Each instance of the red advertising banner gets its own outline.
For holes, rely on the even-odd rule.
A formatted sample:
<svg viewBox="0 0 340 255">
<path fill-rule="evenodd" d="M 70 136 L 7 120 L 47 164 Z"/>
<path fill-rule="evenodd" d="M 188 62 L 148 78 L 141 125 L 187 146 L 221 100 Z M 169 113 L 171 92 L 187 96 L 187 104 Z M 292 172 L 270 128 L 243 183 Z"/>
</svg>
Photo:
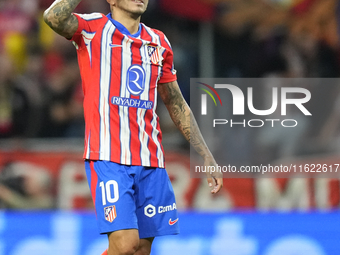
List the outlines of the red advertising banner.
<svg viewBox="0 0 340 255">
<path fill-rule="evenodd" d="M 247 179 L 224 179 L 224 189 L 216 196 L 211 195 L 205 179 L 195 179 L 190 177 L 189 168 L 189 155 L 171 151 L 166 152 L 167 170 L 173 185 L 176 195 L 178 208 L 182 210 L 217 211 L 249 210 L 278 211 L 305 211 L 318 209 L 327 210 L 338 208 L 340 201 L 339 179 L 305 179 L 301 178 L 287 179 L 271 179 L 267 178 Z M 56 208 L 65 209 L 83 209 L 92 208 L 92 202 L 88 186 L 81 152 L 58 151 L 0 150 L 0 181 L 5 185 L 11 175 L 8 172 L 12 172 L 14 176 L 33 176 L 33 172 L 46 173 L 50 179 L 50 192 Z M 330 156 L 321 161 L 331 164 L 337 160 L 338 156 Z M 3 175 L 6 171 L 7 179 Z M 304 161 L 296 161 L 300 163 Z"/>
</svg>

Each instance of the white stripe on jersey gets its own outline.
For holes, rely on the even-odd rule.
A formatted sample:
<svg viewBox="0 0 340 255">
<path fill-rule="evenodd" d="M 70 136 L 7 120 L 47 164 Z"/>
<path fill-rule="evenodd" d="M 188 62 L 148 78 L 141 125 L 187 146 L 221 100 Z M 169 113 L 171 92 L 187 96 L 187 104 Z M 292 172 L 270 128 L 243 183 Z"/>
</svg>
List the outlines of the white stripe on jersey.
<svg viewBox="0 0 340 255">
<path fill-rule="evenodd" d="M 100 139 L 99 160 L 110 160 L 111 143 L 110 128 L 110 100 L 109 95 L 110 91 L 111 71 L 112 52 L 110 45 L 112 38 L 114 32 L 116 28 L 113 26 L 111 22 L 107 22 L 103 29 L 102 35 L 101 52 L 100 85 L 99 114 L 100 112 Z"/>
<path fill-rule="evenodd" d="M 154 100 L 154 104 L 153 108 L 154 114 L 153 118 L 151 122 L 152 128 L 153 126 L 152 137 L 153 139 L 156 144 L 157 148 L 157 155 L 159 167 L 164 167 L 164 157 L 161 145 L 159 142 L 158 137 L 159 132 L 157 129 L 157 116 L 156 112 L 157 102 L 157 84 L 156 85 Z M 157 45 L 161 45 L 160 37 L 149 28 L 150 27 L 144 26 L 145 28 L 148 32 L 151 37 L 153 42 L 159 44 Z M 159 71 L 158 77 L 160 76 L 161 68 L 159 65 Z M 156 84 L 158 82 L 158 78 L 156 82 Z M 163 54 L 163 52 L 160 53 Z"/>
<path fill-rule="evenodd" d="M 81 33 L 88 52 L 91 66 L 92 66 L 92 48 L 91 50 L 92 45 L 90 44 L 92 44 L 92 40 L 96 33 L 95 32 L 91 33 L 84 30 Z"/>
<path fill-rule="evenodd" d="M 172 49 L 171 45 L 167 37 L 164 35 L 164 38 L 166 42 L 170 48 L 171 49 Z"/>
<path fill-rule="evenodd" d="M 103 17 L 103 14 L 99 13 L 84 14 L 80 14 L 76 13 L 78 15 L 83 19 L 87 21 L 89 21 L 99 19 Z"/>
<path fill-rule="evenodd" d="M 87 141 L 86 149 L 86 153 L 85 156 L 86 154 L 86 159 L 89 159 L 90 157 L 90 142 L 91 136 L 91 132 L 90 130 L 88 137 L 86 137 Z"/>
<path fill-rule="evenodd" d="M 131 160 L 130 139 L 131 133 L 129 123 L 129 107 L 123 106 L 119 106 L 120 126 L 120 130 L 121 152 L 121 163 L 129 165 L 131 164 Z M 121 82 L 121 86 L 120 97 L 129 98 L 130 94 L 128 90 L 126 85 L 127 79 L 127 72 L 132 63 L 132 56 L 131 45 L 133 41 L 128 38 L 125 34 L 122 43 L 122 59 Z"/>
</svg>

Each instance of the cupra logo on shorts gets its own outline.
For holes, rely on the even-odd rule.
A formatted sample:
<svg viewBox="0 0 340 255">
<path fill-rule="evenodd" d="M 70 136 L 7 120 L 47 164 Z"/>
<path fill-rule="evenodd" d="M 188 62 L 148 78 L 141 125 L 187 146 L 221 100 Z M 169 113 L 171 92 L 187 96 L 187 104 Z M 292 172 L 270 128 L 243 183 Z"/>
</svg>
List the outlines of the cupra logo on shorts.
<svg viewBox="0 0 340 255">
<path fill-rule="evenodd" d="M 173 203 L 173 204 L 165 206 L 158 206 L 158 210 L 156 212 L 156 207 L 150 204 L 145 207 L 144 210 L 144 214 L 149 217 L 151 218 L 151 217 L 155 216 L 156 213 L 162 214 L 163 213 L 169 212 L 177 209 L 176 203 Z"/>
<path fill-rule="evenodd" d="M 155 206 L 154 206 L 150 204 L 148 205 L 144 208 L 144 214 L 149 217 L 151 218 L 152 217 L 156 214 L 156 210 Z"/>
</svg>

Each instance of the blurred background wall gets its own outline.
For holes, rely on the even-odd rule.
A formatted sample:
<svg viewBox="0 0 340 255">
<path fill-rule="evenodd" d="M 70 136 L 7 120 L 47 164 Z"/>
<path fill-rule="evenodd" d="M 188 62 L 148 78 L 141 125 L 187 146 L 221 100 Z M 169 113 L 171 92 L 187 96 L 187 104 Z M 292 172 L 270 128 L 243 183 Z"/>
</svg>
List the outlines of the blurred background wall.
<svg viewBox="0 0 340 255">
<path fill-rule="evenodd" d="M 51 254 L 46 247 L 65 247 L 62 251 L 55 248 L 57 254 L 100 254 L 106 245 L 105 237 L 97 240 L 93 209 L 82 160 L 84 125 L 82 105 L 83 97 L 75 48 L 69 41 L 57 35 L 42 22 L 42 12 L 54 1 L 50 0 L 0 0 L 0 208 L 0 254 L 12 255 L 31 254 Z M 183 95 L 189 101 L 190 77 L 225 77 L 252 78 L 275 77 L 338 78 L 340 73 L 339 36 L 340 6 L 336 0 L 192 0 L 182 1 L 150 0 L 148 11 L 142 16 L 142 22 L 165 33 L 172 44 L 175 66 Z M 180 247 L 176 254 L 235 254 L 250 255 L 265 254 L 306 255 L 338 254 L 339 247 L 334 238 L 340 238 L 340 219 L 338 212 L 340 201 L 340 179 L 226 179 L 223 191 L 213 198 L 209 193 L 204 180 L 189 178 L 189 147 L 172 123 L 164 107 L 161 103 L 158 107 L 166 152 L 167 168 L 177 196 L 177 205 L 183 216 L 183 239 L 168 237 L 159 242 L 153 254 L 167 254 L 175 247 Z M 317 116 L 316 122 L 306 123 L 292 141 L 281 139 L 264 139 L 251 147 L 247 141 L 248 132 L 231 133 L 224 141 L 233 143 L 236 160 L 254 165 L 260 157 L 267 162 L 275 162 L 288 157 L 301 162 L 309 163 L 311 159 L 329 164 L 339 163 L 340 139 L 339 127 L 340 113 L 340 87 L 319 85 L 309 89 L 319 100 L 310 105 Z M 75 11 L 81 13 L 110 12 L 105 0 L 83 0 Z M 321 101 L 328 113 L 317 111 Z M 267 100 L 259 95 L 257 103 Z M 265 91 L 269 88 L 264 86 L 258 89 Z M 70 238 L 62 238 L 66 231 Z M 88 236 L 84 230 L 94 233 Z M 91 248 L 86 248 L 91 239 Z M 192 228 L 197 224 L 202 228 Z"/>
</svg>

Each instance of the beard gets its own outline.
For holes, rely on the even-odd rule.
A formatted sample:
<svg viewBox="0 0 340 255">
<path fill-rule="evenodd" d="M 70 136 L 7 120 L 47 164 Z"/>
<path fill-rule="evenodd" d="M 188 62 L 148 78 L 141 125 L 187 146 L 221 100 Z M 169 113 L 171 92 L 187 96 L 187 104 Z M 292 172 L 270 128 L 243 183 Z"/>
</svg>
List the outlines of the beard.
<svg viewBox="0 0 340 255">
<path fill-rule="evenodd" d="M 140 5 L 135 4 L 136 2 L 136 0 L 117 0 L 115 7 L 127 13 L 133 17 L 135 18 L 139 18 L 146 10 L 147 8 L 148 0 L 143 0 L 143 5 L 138 6 Z"/>
</svg>

